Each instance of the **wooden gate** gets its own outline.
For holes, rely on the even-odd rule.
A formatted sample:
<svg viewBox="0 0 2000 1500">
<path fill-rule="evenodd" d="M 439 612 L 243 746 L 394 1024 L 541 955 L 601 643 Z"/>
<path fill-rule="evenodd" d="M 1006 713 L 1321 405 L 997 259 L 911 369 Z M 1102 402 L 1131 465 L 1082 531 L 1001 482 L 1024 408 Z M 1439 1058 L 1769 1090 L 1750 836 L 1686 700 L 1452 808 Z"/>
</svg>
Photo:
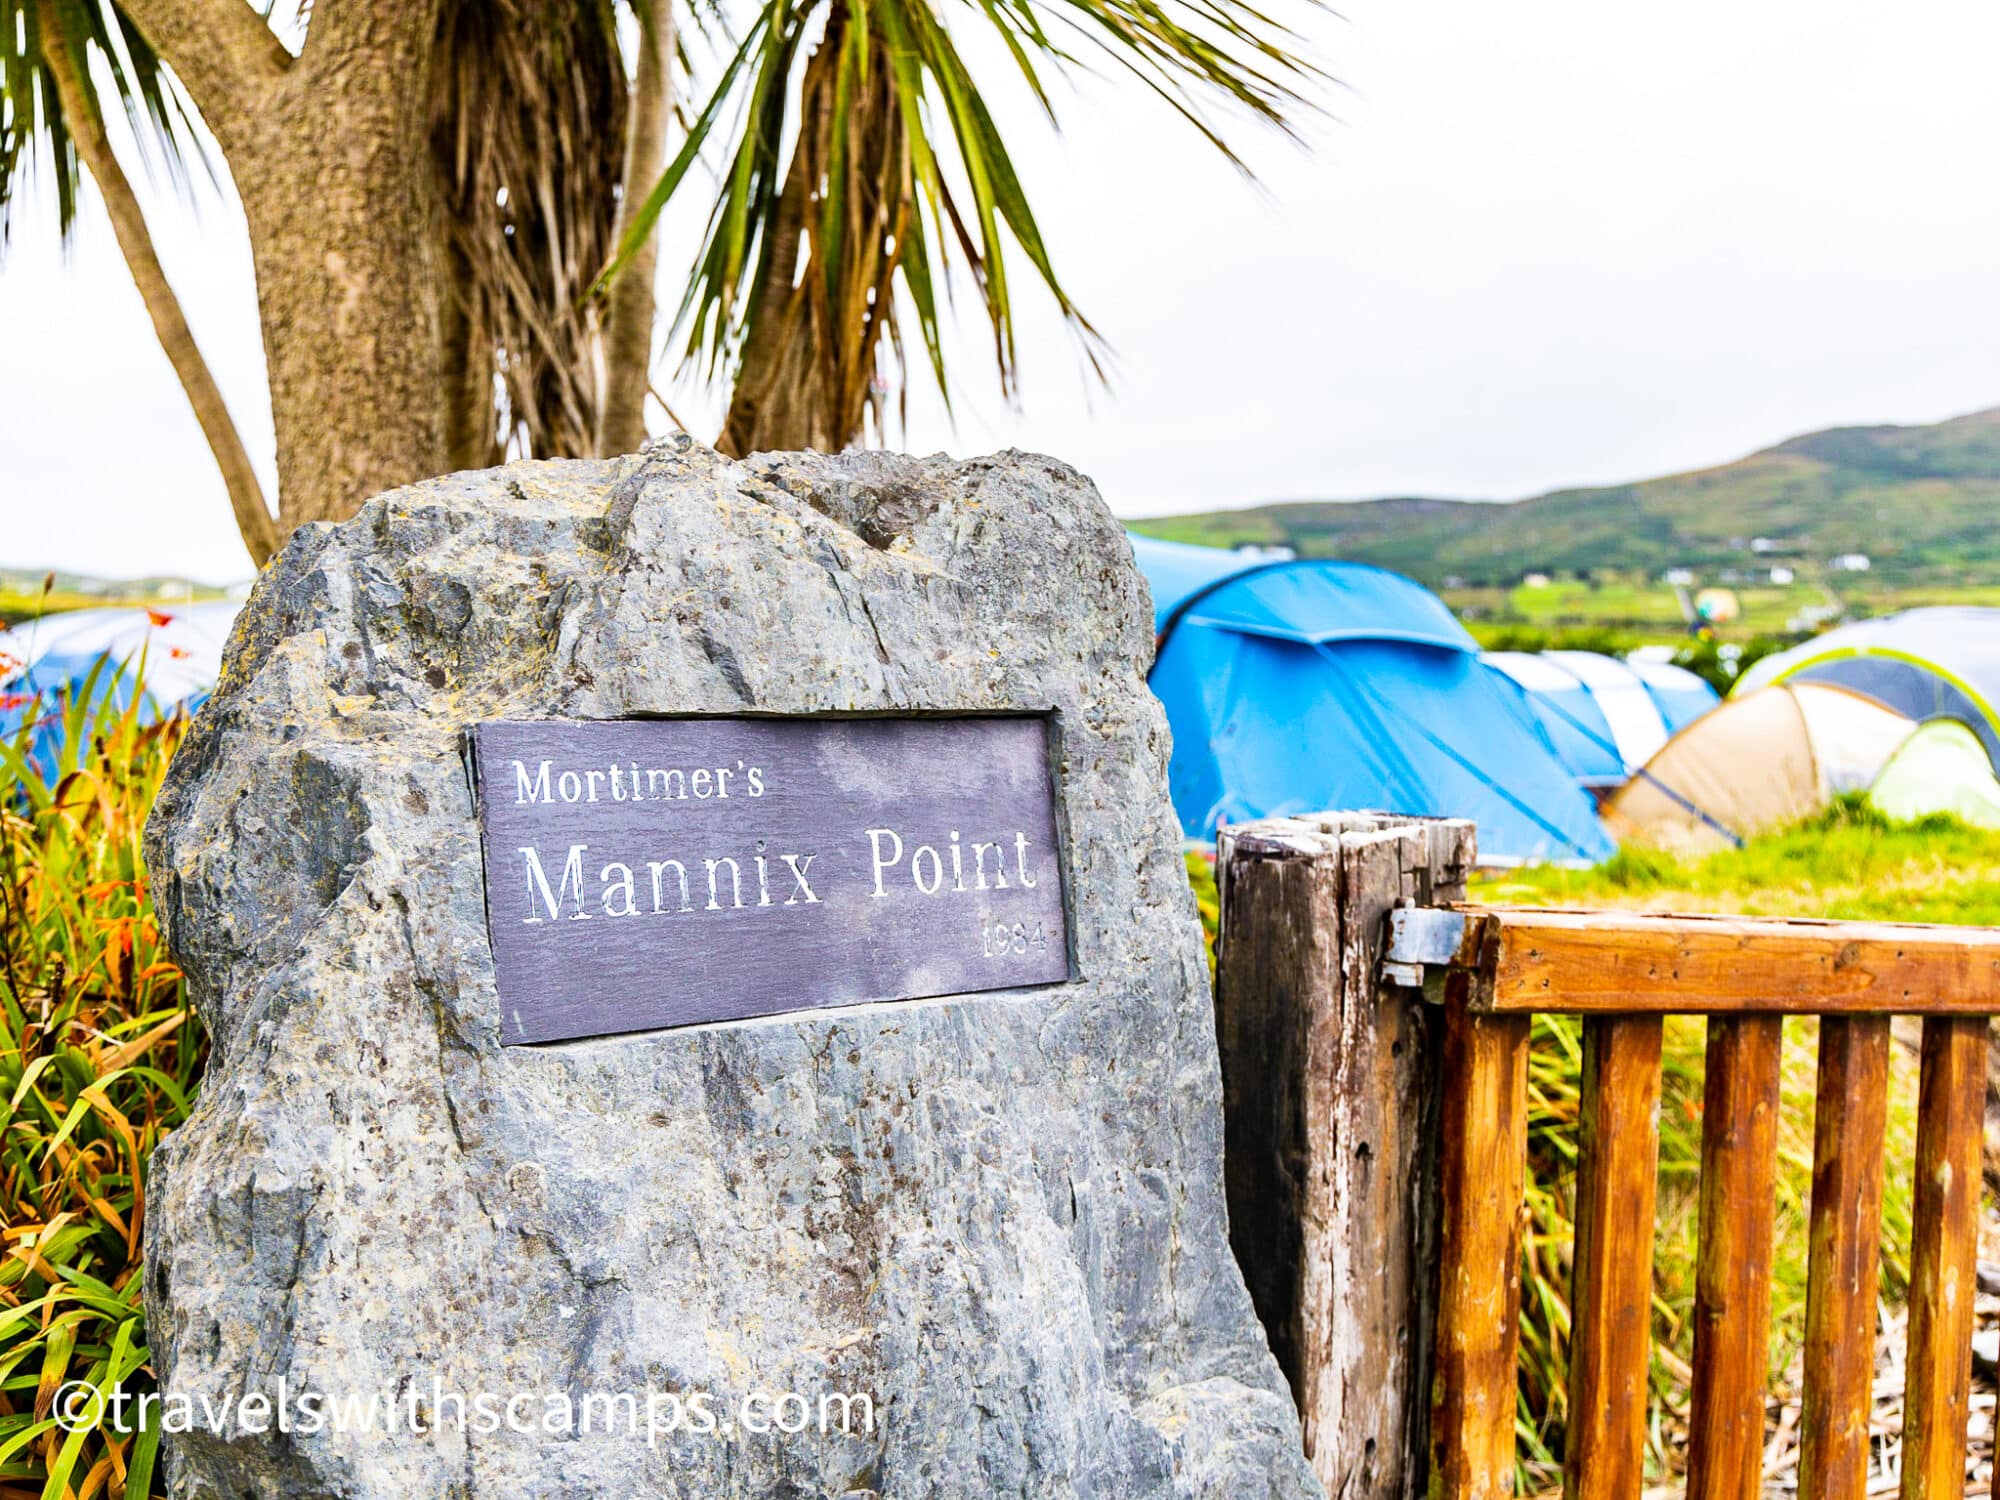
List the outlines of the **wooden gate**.
<svg viewBox="0 0 2000 1500">
<path fill-rule="evenodd" d="M 1688 1487 L 1690 1497 L 1750 1497 L 1760 1493 L 1783 1017 L 1820 1015 L 1800 1472 L 1801 1494 L 1860 1499 L 1867 1473 L 1891 1014 L 1923 1015 L 1902 1488 L 1906 1500 L 1963 1493 L 1988 1013 L 2000 1010 L 2000 935 L 1983 929 L 1462 907 L 1426 921 L 1396 913 L 1390 963 L 1431 958 L 1445 939 L 1440 1281 L 1431 1441 L 1432 1492 L 1448 1496 L 1503 1496 L 1512 1490 L 1529 1021 L 1537 1011 L 1585 1017 L 1565 1490 L 1572 1497 L 1631 1497 L 1640 1490 L 1651 1323 L 1653 1212 L 1663 1015 L 1708 1014 Z"/>
<path fill-rule="evenodd" d="M 1232 1216 L 1247 1204 L 1237 1185 L 1246 1152 L 1269 1154 L 1276 1136 L 1244 1111 L 1246 1019 L 1303 1008 L 1348 1034 L 1379 1021 L 1395 1034 L 1406 1078 L 1360 1083 L 1423 1095 L 1317 1111 L 1350 1138 L 1307 1151 L 1283 1233 L 1237 1234 L 1239 1253 L 1254 1256 L 1290 1235 L 1303 1262 L 1325 1261 L 1328 1232 L 1353 1240 L 1356 1214 L 1382 1229 L 1383 1210 L 1329 1200 L 1326 1164 L 1373 1152 L 1369 1120 L 1428 1118 L 1425 1146 L 1403 1145 L 1396 1180 L 1372 1185 L 1372 1199 L 1408 1205 L 1386 1215 L 1391 1256 L 1407 1257 L 1397 1311 L 1425 1349 L 1350 1347 L 1377 1334 L 1328 1313 L 1322 1289 L 1292 1277 L 1288 1304 L 1274 1302 L 1265 1276 L 1259 1310 L 1295 1330 L 1280 1355 L 1307 1410 L 1307 1439 L 1329 1493 L 1501 1498 L 1513 1490 L 1530 1021 L 1535 1012 L 1581 1015 L 1584 1050 L 1564 1492 L 1573 1497 L 1635 1497 L 1641 1488 L 1651 1330 L 1652 1257 L 1663 1016 L 1708 1016 L 1688 1493 L 1699 1500 L 1747 1500 L 1760 1494 L 1783 1018 L 1821 1016 L 1810 1236 L 1800 1494 L 1860 1499 L 1867 1487 L 1890 1015 L 1923 1016 L 1902 1477 L 1904 1500 L 1963 1494 L 1988 1015 L 2000 1011 L 2000 930 L 1495 908 L 1419 902 L 1415 888 L 1382 920 L 1383 883 L 1349 880 L 1357 850 L 1400 837 L 1404 851 L 1450 850 L 1451 868 L 1402 881 L 1457 894 L 1464 825 L 1340 819 L 1240 829 L 1223 853 L 1224 928 L 1218 1009 L 1229 1117 Z M 1326 976 L 1283 956 L 1257 991 L 1243 939 L 1271 935 L 1243 905 L 1250 890 L 1282 890 L 1254 861 L 1329 866 L 1309 829 L 1339 850 L 1322 881 L 1337 933 L 1373 916 L 1383 983 L 1356 983 L 1352 963 Z M 1392 1465 L 1383 1463 L 1378 1436 L 1397 1421 L 1371 1412 L 1369 1433 L 1348 1431 L 1323 1367 L 1400 1361 L 1414 1369 L 1401 1385 L 1413 1441 Z M 1265 1076 L 1278 1089 L 1299 1086 L 1282 1063 Z M 1280 925 L 1314 913 L 1294 899 Z M 1288 888 L 1315 890 L 1295 867 Z"/>
</svg>

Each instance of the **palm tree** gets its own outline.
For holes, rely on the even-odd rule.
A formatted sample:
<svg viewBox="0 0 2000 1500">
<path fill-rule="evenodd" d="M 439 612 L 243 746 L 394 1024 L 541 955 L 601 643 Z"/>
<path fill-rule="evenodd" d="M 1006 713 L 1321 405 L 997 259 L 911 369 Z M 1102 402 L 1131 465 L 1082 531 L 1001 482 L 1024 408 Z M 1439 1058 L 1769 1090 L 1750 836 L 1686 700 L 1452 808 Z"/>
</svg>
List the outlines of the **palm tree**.
<svg viewBox="0 0 2000 1500">
<path fill-rule="evenodd" d="M 120 242 L 222 467 L 246 546 L 259 564 L 300 522 L 346 517 L 370 493 L 512 453 L 572 455 L 629 450 L 642 436 L 654 340 L 653 231 L 662 206 L 710 159 L 720 174 L 708 233 L 676 315 L 688 361 L 734 385 L 722 447 L 841 446 L 882 431 L 881 398 L 904 378 L 899 318 L 913 316 L 935 380 L 946 383 L 938 308 L 954 277 L 969 276 L 990 322 L 1001 387 L 1012 394 L 1016 367 L 1008 257 L 1022 256 L 1096 359 L 1095 332 L 1063 291 L 1001 137 L 949 29 L 988 23 L 1052 120 L 1042 76 L 1094 48 L 1132 73 L 1227 152 L 1210 108 L 1224 102 L 1281 127 L 1313 74 L 1293 56 L 1291 33 L 1244 0 L 978 0 L 948 15 L 932 0 L 761 0 L 664 173 L 677 47 L 674 12 L 659 0 L 315 0 L 297 16 L 295 51 L 246 0 L 0 0 L 0 215 L 37 150 L 52 160 L 67 230 L 82 163 L 111 207 Z M 107 72 L 144 145 L 178 162 L 191 155 L 186 106 L 199 111 L 237 185 L 249 230 L 278 444 L 279 504 L 267 509 L 223 405 L 152 254 L 137 202 L 102 134 L 97 78 Z M 687 17 L 714 31 L 729 19 L 705 8 Z"/>
<path fill-rule="evenodd" d="M 643 189 L 657 174 L 664 144 L 669 82 L 661 60 L 672 30 L 648 0 L 626 0 L 643 38 L 637 87 L 628 86 L 613 0 L 448 0 L 441 6 L 424 102 L 430 119 L 432 173 L 442 198 L 447 292 L 443 302 L 447 468 L 497 464 L 509 450 L 543 456 L 588 456 L 610 435 L 620 452 L 642 440 L 653 309 L 650 275 L 637 275 L 606 298 L 589 293 L 615 241 L 621 195 Z M 639 172 L 637 190 L 625 182 L 627 171 Z M 637 253 L 651 255 L 650 237 Z"/>
<path fill-rule="evenodd" d="M 1064 292 L 1001 134 L 951 32 L 980 20 L 993 27 L 1050 124 L 1057 118 L 1042 75 L 1093 51 L 1136 78 L 1241 168 L 1209 112 L 1218 101 L 1282 130 L 1317 72 L 1298 58 L 1292 33 L 1246 0 L 980 0 L 950 18 L 930 0 L 765 0 L 672 166 L 627 231 L 630 243 L 689 182 L 693 165 L 733 103 L 746 122 L 727 147 L 703 247 L 678 315 L 686 361 L 731 380 L 732 397 L 718 447 L 738 455 L 757 449 L 840 448 L 882 431 L 879 392 L 906 384 L 899 313 L 913 313 L 933 377 L 949 404 L 950 387 L 940 339 L 939 293 L 962 262 L 983 305 L 1003 394 L 1015 394 L 1016 351 L 1009 240 L 1081 338 L 1085 356 L 1099 372 L 1097 332 Z"/>
<path fill-rule="evenodd" d="M 653 311 L 650 280 L 590 295 L 617 236 L 619 203 L 658 176 L 669 78 L 651 65 L 629 82 L 619 44 L 620 21 L 638 17 L 653 48 L 672 48 L 665 8 L 640 0 L 320 0 L 296 17 L 303 43 L 294 53 L 259 11 L 238 0 L 0 0 L 0 214 L 24 187 L 36 156 L 51 163 L 65 234 L 84 167 L 106 200 L 122 247 L 223 470 L 246 548 L 260 565 L 299 523 L 348 516 L 368 495 L 442 470 L 497 461 L 506 451 L 582 455 L 610 438 L 640 430 Z M 199 111 L 235 180 L 249 230 L 278 448 L 279 492 L 275 515 L 263 501 L 233 425 L 152 252 L 143 216 L 103 132 L 98 82 L 108 71 L 142 146 L 176 163 L 199 155 L 189 109 Z M 627 194 L 622 174 L 628 160 L 640 174 Z M 653 129 L 659 141 L 627 140 L 632 129 Z M 635 347 L 619 324 L 642 330 Z"/>
</svg>

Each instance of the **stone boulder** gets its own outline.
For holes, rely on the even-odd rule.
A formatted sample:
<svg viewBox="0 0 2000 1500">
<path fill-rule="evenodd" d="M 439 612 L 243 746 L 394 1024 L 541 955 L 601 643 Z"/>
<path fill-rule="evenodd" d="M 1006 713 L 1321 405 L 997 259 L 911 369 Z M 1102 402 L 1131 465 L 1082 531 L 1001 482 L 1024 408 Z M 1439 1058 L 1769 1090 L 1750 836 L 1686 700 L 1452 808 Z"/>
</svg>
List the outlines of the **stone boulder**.
<svg viewBox="0 0 2000 1500">
<path fill-rule="evenodd" d="M 305 527 L 259 582 L 147 830 L 156 901 L 215 1049 L 196 1111 L 155 1157 L 148 1203 L 146 1305 L 166 1407 L 206 1413 L 168 1443 L 178 1496 L 493 1497 L 1295 1497 L 1315 1494 L 1291 1402 L 1231 1258 L 1225 1226 L 1217 1059 L 1202 946 L 1164 785 L 1168 735 L 1145 681 L 1152 613 L 1123 535 L 1088 482 L 1056 461 L 1015 453 L 968 461 L 763 454 L 739 464 L 681 438 L 614 461 L 521 463 L 380 495 L 345 525 Z M 480 719 L 746 712 L 796 714 L 1052 709 L 1077 979 L 1060 986 L 820 1012 L 536 1047 L 502 1047 L 463 732 Z M 632 1431 L 609 1402 L 578 1432 L 574 1414 L 593 1393 L 705 1393 L 721 1430 Z M 798 1434 L 729 1424 L 750 1392 L 800 1393 L 816 1415 Z M 872 1424 L 850 1410 L 824 1432 L 826 1393 L 872 1398 Z M 241 1401 L 258 1392 L 293 1416 L 284 1433 Z M 478 1397 L 518 1403 L 485 1432 Z"/>
</svg>

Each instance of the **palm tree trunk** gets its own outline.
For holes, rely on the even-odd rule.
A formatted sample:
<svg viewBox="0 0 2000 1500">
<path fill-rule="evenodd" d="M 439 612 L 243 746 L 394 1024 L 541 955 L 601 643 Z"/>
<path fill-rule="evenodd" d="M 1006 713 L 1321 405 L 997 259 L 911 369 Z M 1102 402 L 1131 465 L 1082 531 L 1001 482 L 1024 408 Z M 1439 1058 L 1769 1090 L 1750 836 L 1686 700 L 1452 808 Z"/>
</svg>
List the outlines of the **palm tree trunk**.
<svg viewBox="0 0 2000 1500">
<path fill-rule="evenodd" d="M 446 462 L 452 471 L 487 468 L 502 461 L 495 410 L 494 384 L 495 370 L 491 339 L 475 328 L 467 310 L 470 272 L 457 248 L 446 242 L 438 253 L 448 269 L 441 309 L 441 388 L 443 395 Z"/>
<path fill-rule="evenodd" d="M 633 451 L 645 441 L 644 401 L 650 387 L 658 235 L 656 230 L 635 252 L 611 290 L 607 318 L 605 396 L 601 412 L 597 448 L 602 455 Z M 629 118 L 617 240 L 623 237 L 626 216 L 646 198 L 664 170 L 666 130 L 671 111 L 672 9 L 666 0 L 644 0 L 634 6 L 641 23 L 641 38 Z"/>
<path fill-rule="evenodd" d="M 278 451 L 281 533 L 311 522 L 344 520 L 375 495 L 447 470 L 443 326 L 447 289 L 439 242 L 436 176 L 429 149 L 426 89 L 439 0 L 320 0 L 298 61 L 269 89 L 256 116 L 234 121 L 241 144 L 229 153 L 250 231 Z"/>
<path fill-rule="evenodd" d="M 319 0 L 297 57 L 280 45 L 258 7 L 235 0 L 118 0 L 120 8 L 174 72 L 223 150 L 239 193 L 249 231 L 277 450 L 279 544 L 302 523 L 345 520 L 370 496 L 443 471 L 445 460 L 441 302 L 445 284 L 437 259 L 436 181 L 426 142 L 428 63 L 443 0 Z"/>
<path fill-rule="evenodd" d="M 113 152 L 100 117 L 78 71 L 86 60 L 70 56 L 50 0 L 40 0 L 40 35 L 44 59 L 77 152 L 98 187 L 125 260 L 163 348 L 180 381 L 218 465 L 242 539 L 254 563 L 261 568 L 277 548 L 277 532 L 256 474 L 219 388 L 194 339 L 184 313 L 160 263 L 141 206 Z"/>
</svg>

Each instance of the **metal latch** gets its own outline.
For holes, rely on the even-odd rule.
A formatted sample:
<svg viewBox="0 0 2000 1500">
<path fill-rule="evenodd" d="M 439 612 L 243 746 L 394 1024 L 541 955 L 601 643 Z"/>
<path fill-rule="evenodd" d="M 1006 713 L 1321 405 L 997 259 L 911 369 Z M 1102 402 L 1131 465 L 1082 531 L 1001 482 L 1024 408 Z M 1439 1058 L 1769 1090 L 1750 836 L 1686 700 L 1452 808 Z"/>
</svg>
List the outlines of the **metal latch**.
<svg viewBox="0 0 2000 1500">
<path fill-rule="evenodd" d="M 1428 969 L 1436 969 L 1439 978 L 1457 955 L 1465 934 L 1467 919 L 1463 912 L 1447 908 L 1407 905 L 1393 909 L 1389 916 L 1388 939 L 1380 965 L 1382 981 L 1411 989 L 1425 989 Z"/>
</svg>

